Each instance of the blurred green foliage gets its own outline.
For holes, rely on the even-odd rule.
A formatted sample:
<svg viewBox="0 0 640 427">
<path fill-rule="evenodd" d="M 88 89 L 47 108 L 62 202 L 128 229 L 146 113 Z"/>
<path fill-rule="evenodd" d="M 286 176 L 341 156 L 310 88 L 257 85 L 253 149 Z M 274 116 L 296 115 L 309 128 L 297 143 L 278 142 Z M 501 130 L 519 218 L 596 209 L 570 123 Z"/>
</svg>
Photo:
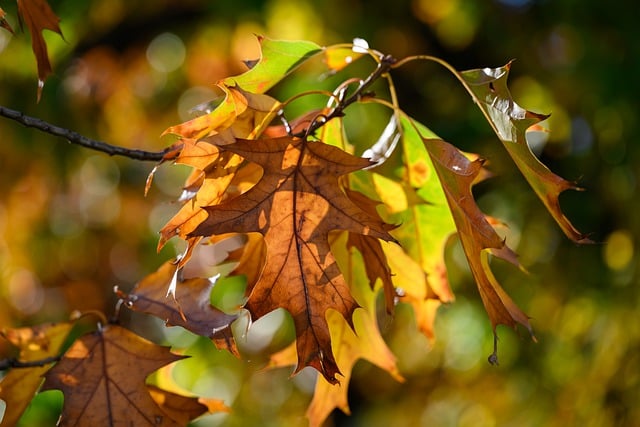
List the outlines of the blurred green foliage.
<svg viewBox="0 0 640 427">
<path fill-rule="evenodd" d="M 485 363 L 492 346 L 490 326 L 456 241 L 448 245 L 449 276 L 458 301 L 440 310 L 436 325 L 437 340 L 432 348 L 414 327 L 410 308 L 400 306 L 392 323 L 388 318 L 382 326 L 407 381 L 401 385 L 365 362 L 357 364 L 350 392 L 351 418 L 336 413 L 329 426 L 640 426 L 640 333 L 638 264 L 640 144 L 636 142 L 640 62 L 636 5 L 631 2 L 504 0 L 339 0 L 198 1 L 50 0 L 66 39 L 45 31 L 55 74 L 48 79 L 41 102 L 36 104 L 36 69 L 28 34 L 0 31 L 0 104 L 116 145 L 157 151 L 172 141 L 158 137 L 165 128 L 189 118 L 189 108 L 214 97 L 213 82 L 244 70 L 241 60 L 258 56 L 254 33 L 276 38 L 305 39 L 326 45 L 363 37 L 374 48 L 399 58 L 417 52 L 439 56 L 461 69 L 503 65 L 515 57 L 510 86 L 517 102 L 530 110 L 553 113 L 546 125 L 551 132 L 538 154 L 553 171 L 584 186 L 587 192 L 563 194 L 563 208 L 580 230 L 590 232 L 599 244 L 579 248 L 566 240 L 514 168 L 502 166 L 505 155 L 481 115 L 455 80 L 433 65 L 412 65 L 398 71 L 395 79 L 404 109 L 451 143 L 487 157 L 497 176 L 476 190 L 483 211 L 508 222 L 509 229 L 503 231 L 531 274 L 525 275 L 504 264 L 493 268 L 514 300 L 532 317 L 537 345 L 511 331 L 500 329 L 500 367 Z M 176 167 L 160 169 L 148 198 L 143 198 L 144 179 L 153 166 L 90 152 L 0 118 L 0 326 L 13 326 L 65 319 L 72 309 L 113 311 L 112 285 L 126 289 L 175 254 L 170 246 L 156 256 L 157 231 L 178 208 L 173 203 L 187 171 Z M 226 400 L 235 412 L 211 416 L 195 425 L 250 426 L 305 425 L 303 414 L 312 391 L 313 373 L 305 371 L 290 380 L 284 370 L 257 372 L 263 361 L 247 365 L 176 328 L 165 330 L 150 319 L 134 317 L 130 323 L 143 335 L 185 348 L 188 354 L 203 355 L 179 363 L 175 373 L 185 389 Z M 1 2 L 13 28 L 18 28 L 15 2 Z M 43 395 L 35 420 L 49 407 L 60 409 Z M 276 88 L 276 93 L 291 93 L 287 85 Z"/>
</svg>

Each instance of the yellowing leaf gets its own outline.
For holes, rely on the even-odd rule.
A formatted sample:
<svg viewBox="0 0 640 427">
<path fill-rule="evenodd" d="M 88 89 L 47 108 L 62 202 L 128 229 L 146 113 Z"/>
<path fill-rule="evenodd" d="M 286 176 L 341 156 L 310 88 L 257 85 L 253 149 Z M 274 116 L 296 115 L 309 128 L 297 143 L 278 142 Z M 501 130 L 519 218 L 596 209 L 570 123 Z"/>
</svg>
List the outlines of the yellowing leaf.
<svg viewBox="0 0 640 427">
<path fill-rule="evenodd" d="M 398 291 L 400 301 L 410 304 L 413 309 L 419 331 L 431 341 L 435 340 L 434 324 L 436 312 L 442 303 L 441 297 L 434 293 L 427 283 L 428 276 L 418 263 L 414 260 L 397 245 L 389 244 L 382 244 L 389 263 L 389 267 L 394 273 L 392 277 L 393 283 Z M 446 281 L 446 270 L 433 272 L 439 276 L 437 278 L 429 277 L 432 283 L 437 280 Z"/>
<path fill-rule="evenodd" d="M 171 353 L 168 348 L 158 346 L 121 327 L 109 325 L 93 333 L 86 335 L 75 341 L 59 363 L 46 374 L 43 390 L 58 389 L 62 391 L 65 397 L 60 426 L 107 426 L 124 425 L 147 426 L 183 426 L 161 409 L 151 397 L 145 385 L 145 378 L 154 371 L 165 365 L 181 359 L 183 357 Z"/>
<path fill-rule="evenodd" d="M 16 329 L 7 329 L 2 331 L 1 335 L 14 345 L 20 349 L 19 362 L 31 362 L 41 360 L 59 355 L 62 345 L 73 325 L 69 323 L 60 323 L 58 324 L 44 324 L 33 327 L 28 327 Z M 53 363 L 49 363 L 42 366 L 23 368 L 17 368 L 9 371 L 0 382 L 0 398 L 6 402 L 6 410 L 0 426 L 2 427 L 15 425 L 42 383 L 42 375 L 50 369 Z"/>
<path fill-rule="evenodd" d="M 250 93 L 238 87 L 232 87 L 222 84 L 216 85 L 223 91 L 225 95 L 223 100 L 213 111 L 181 124 L 166 129 L 163 134 L 173 134 L 197 140 L 211 135 L 216 145 L 233 142 L 235 137 L 251 139 L 262 132 L 274 117 L 280 105 L 276 100 L 266 95 Z"/>
<path fill-rule="evenodd" d="M 394 240 L 387 231 L 390 226 L 365 212 L 346 196 L 339 183 L 339 177 L 371 165 L 368 160 L 350 155 L 339 149 L 320 142 L 311 142 L 297 138 L 285 137 L 252 141 L 238 141 L 223 148 L 263 167 L 264 173 L 259 182 L 247 192 L 226 202 L 206 208 L 210 216 L 191 235 L 204 236 L 234 232 L 258 232 L 262 234 L 267 247 L 267 257 L 262 274 L 255 285 L 250 284 L 247 306 L 254 320 L 278 308 L 285 308 L 293 316 L 297 337 L 298 363 L 297 372 L 305 366 L 312 366 L 321 372 L 332 383 L 338 382 L 335 376 L 339 371 L 332 353 L 330 336 L 325 316 L 328 309 L 336 309 L 351 325 L 351 316 L 356 306 L 328 244 L 328 233 L 333 230 L 345 230 L 390 241 Z"/>
<path fill-rule="evenodd" d="M 38 90 L 37 99 L 40 100 L 42 90 L 46 78 L 53 71 L 48 56 L 46 43 L 42 35 L 42 31 L 46 29 L 57 33 L 63 36 L 61 30 L 58 24 L 60 20 L 51 9 L 46 0 L 17 0 L 18 11 L 30 31 L 32 39 L 32 48 L 36 57 L 38 72 Z"/>
<path fill-rule="evenodd" d="M 396 366 L 396 359 L 382 338 L 377 324 L 375 298 L 378 287 L 372 289 L 366 271 L 366 260 L 349 243 L 352 233 L 347 237 L 344 232 L 331 243 L 337 259 L 344 260 L 346 265 L 342 267 L 347 281 L 351 286 L 351 290 L 361 308 L 356 309 L 353 315 L 353 330 L 341 315 L 330 309 L 327 316 L 336 361 L 343 376 L 339 385 L 331 384 L 323 378 L 318 378 L 313 398 L 307 412 L 311 427 L 320 426 L 335 407 L 346 413 L 350 413 L 347 397 L 348 388 L 353 367 L 358 359 L 365 359 L 388 373 L 398 381 L 404 381 Z"/>
<path fill-rule="evenodd" d="M 158 246 L 162 247 L 171 237 L 178 235 L 184 238 L 207 218 L 207 214 L 201 207 L 220 203 L 223 199 L 238 195 L 243 181 L 257 179 L 254 174 L 260 174 L 260 169 L 254 165 L 242 166 L 243 159 L 228 151 L 218 156 L 203 172 L 203 181 L 196 190 L 189 189 L 195 193 L 183 206 L 180 210 L 161 230 L 161 236 Z M 199 144 L 208 144 L 202 140 Z"/>
<path fill-rule="evenodd" d="M 560 193 L 568 189 L 579 190 L 574 184 L 554 174 L 533 155 L 526 141 L 526 133 L 527 129 L 549 116 L 531 112 L 519 106 L 512 98 L 507 86 L 507 81 L 511 63 L 495 69 L 487 68 L 459 72 L 460 77 L 468 84 L 472 93 L 478 100 L 477 104 L 484 113 L 502 143 L 525 178 L 567 236 L 578 243 L 591 243 L 590 239 L 578 231 L 564 215 L 561 210 L 558 198 Z"/>
</svg>

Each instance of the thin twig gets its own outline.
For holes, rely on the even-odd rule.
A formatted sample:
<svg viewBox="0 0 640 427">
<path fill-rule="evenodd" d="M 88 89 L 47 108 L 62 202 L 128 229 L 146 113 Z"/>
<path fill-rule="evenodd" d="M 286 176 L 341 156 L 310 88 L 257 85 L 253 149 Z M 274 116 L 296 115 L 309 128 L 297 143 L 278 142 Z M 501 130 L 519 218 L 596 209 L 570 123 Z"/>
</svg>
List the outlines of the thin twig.
<svg viewBox="0 0 640 427">
<path fill-rule="evenodd" d="M 25 126 L 34 128 L 53 135 L 64 138 L 70 143 L 82 146 L 89 149 L 102 152 L 112 156 L 116 155 L 142 161 L 161 161 L 167 150 L 159 152 L 152 152 L 115 146 L 104 142 L 91 139 L 71 130 L 53 125 L 43 120 L 26 115 L 21 112 L 0 106 L 0 115 L 13 120 Z"/>
<path fill-rule="evenodd" d="M 43 367 L 48 364 L 60 361 L 61 356 L 55 356 L 32 361 L 22 361 L 12 358 L 0 360 L 0 371 L 6 370 L 10 368 L 24 368 L 39 367 Z"/>
<path fill-rule="evenodd" d="M 365 92 L 365 90 L 379 78 L 389 72 L 397 60 L 388 54 L 381 57 L 377 67 L 366 79 L 361 81 L 360 84 L 350 96 L 340 102 L 321 120 L 314 120 L 308 129 L 294 136 L 301 137 L 312 134 L 322 126 L 334 118 L 343 116 L 344 110 L 350 105 L 360 100 Z"/>
</svg>

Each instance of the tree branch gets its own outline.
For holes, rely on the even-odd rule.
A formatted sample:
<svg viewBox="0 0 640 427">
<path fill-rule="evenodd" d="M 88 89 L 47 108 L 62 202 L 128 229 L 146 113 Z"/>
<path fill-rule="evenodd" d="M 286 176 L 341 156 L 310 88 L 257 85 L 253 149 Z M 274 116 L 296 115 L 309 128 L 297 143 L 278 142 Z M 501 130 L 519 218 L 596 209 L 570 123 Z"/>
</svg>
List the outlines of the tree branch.
<svg viewBox="0 0 640 427">
<path fill-rule="evenodd" d="M 51 357 L 45 358 L 39 360 L 29 361 L 23 362 L 19 360 L 12 358 L 0 360 L 0 371 L 6 370 L 10 368 L 23 368 L 38 367 L 42 367 L 48 364 L 60 361 L 61 357 L 59 356 L 55 356 Z"/>
<path fill-rule="evenodd" d="M 359 85 L 350 96 L 345 99 L 340 100 L 336 106 L 321 120 L 316 120 L 312 122 L 308 129 L 304 131 L 293 135 L 300 137 L 312 134 L 330 120 L 344 115 L 344 110 L 350 105 L 360 100 L 367 89 L 378 79 L 390 71 L 395 63 L 397 62 L 396 59 L 389 55 L 380 56 L 380 61 L 377 67 L 366 79 L 361 81 Z"/>
<path fill-rule="evenodd" d="M 21 112 L 0 106 L 0 115 L 13 120 L 25 126 L 34 128 L 53 135 L 64 138 L 70 143 L 82 146 L 89 149 L 102 152 L 112 156 L 117 155 L 127 157 L 135 160 L 146 161 L 161 161 L 167 150 L 159 152 L 152 152 L 115 146 L 109 144 L 104 142 L 91 139 L 71 130 L 53 125 L 43 120 L 25 115 Z"/>
</svg>

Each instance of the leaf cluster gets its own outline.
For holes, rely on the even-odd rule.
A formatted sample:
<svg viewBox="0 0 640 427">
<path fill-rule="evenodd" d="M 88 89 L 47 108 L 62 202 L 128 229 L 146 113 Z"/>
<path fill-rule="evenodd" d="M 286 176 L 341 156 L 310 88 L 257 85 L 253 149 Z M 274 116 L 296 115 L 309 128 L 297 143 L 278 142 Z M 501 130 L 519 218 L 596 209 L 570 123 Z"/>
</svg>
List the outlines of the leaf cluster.
<svg viewBox="0 0 640 427">
<path fill-rule="evenodd" d="M 402 381 L 394 356 L 379 331 L 376 314 L 376 295 L 381 288 L 387 313 L 392 314 L 397 303 L 412 306 L 419 329 L 432 340 L 433 324 L 438 305 L 453 301 L 444 260 L 444 244 L 455 233 L 459 238 L 495 333 L 497 325 L 523 326 L 534 336 L 528 317 L 506 293 L 491 271 L 490 258 L 500 258 L 522 269 L 514 252 L 495 229 L 498 220 L 485 216 L 474 201 L 473 186 L 490 175 L 481 156 L 461 151 L 403 112 L 394 94 L 393 71 L 411 61 L 428 61 L 445 67 L 465 88 L 520 171 L 569 239 L 582 243 L 590 241 L 565 218 L 557 201 L 561 192 L 578 187 L 549 171 L 529 150 L 525 133 L 548 116 L 527 111 L 513 101 L 506 86 L 510 65 L 459 72 L 438 58 L 417 55 L 399 60 L 369 48 L 365 41 L 325 47 L 304 41 L 280 41 L 260 38 L 262 57 L 248 63 L 248 72 L 216 82 L 222 96 L 203 109 L 203 115 L 165 130 L 177 140 L 164 154 L 163 161 L 192 167 L 180 200 L 181 208 L 160 231 L 159 249 L 175 236 L 187 242 L 186 252 L 140 281 L 129 294 L 116 289 L 121 304 L 213 340 L 216 346 L 242 357 L 232 324 L 246 312 L 252 323 L 276 309 L 284 308 L 293 318 L 296 343 L 271 357 L 270 367 L 295 365 L 294 373 L 310 365 L 321 374 L 307 414 L 312 425 L 319 425 L 336 406 L 348 413 L 346 390 L 354 363 L 365 358 Z M 0 396 L 8 405 L 1 425 L 14 424 L 36 390 L 60 389 L 66 397 L 60 425 L 183 425 L 206 412 L 227 410 L 221 402 L 204 400 L 145 384 L 148 374 L 183 358 L 100 316 L 93 331 L 78 338 L 63 352 L 63 343 L 74 323 L 5 330 L 2 335 L 19 350 L 18 359 L 0 384 Z M 282 101 L 266 94 L 299 67 L 320 58 L 327 74 L 336 75 L 356 61 L 371 61 L 371 73 L 339 83 L 332 91 L 311 90 Z M 357 156 L 342 118 L 355 103 L 365 106 L 380 105 L 388 108 L 388 124 L 379 139 Z M 231 309 L 212 304 L 212 294 L 219 290 L 221 273 L 246 278 L 245 300 Z M 288 118 L 288 105 L 309 94 L 325 96 L 325 106 Z M 380 97 L 369 90 L 374 82 L 386 84 L 389 96 Z M 212 252 L 233 240 L 238 246 L 213 257 Z M 497 347 L 488 360 L 497 364 Z"/>
</svg>

